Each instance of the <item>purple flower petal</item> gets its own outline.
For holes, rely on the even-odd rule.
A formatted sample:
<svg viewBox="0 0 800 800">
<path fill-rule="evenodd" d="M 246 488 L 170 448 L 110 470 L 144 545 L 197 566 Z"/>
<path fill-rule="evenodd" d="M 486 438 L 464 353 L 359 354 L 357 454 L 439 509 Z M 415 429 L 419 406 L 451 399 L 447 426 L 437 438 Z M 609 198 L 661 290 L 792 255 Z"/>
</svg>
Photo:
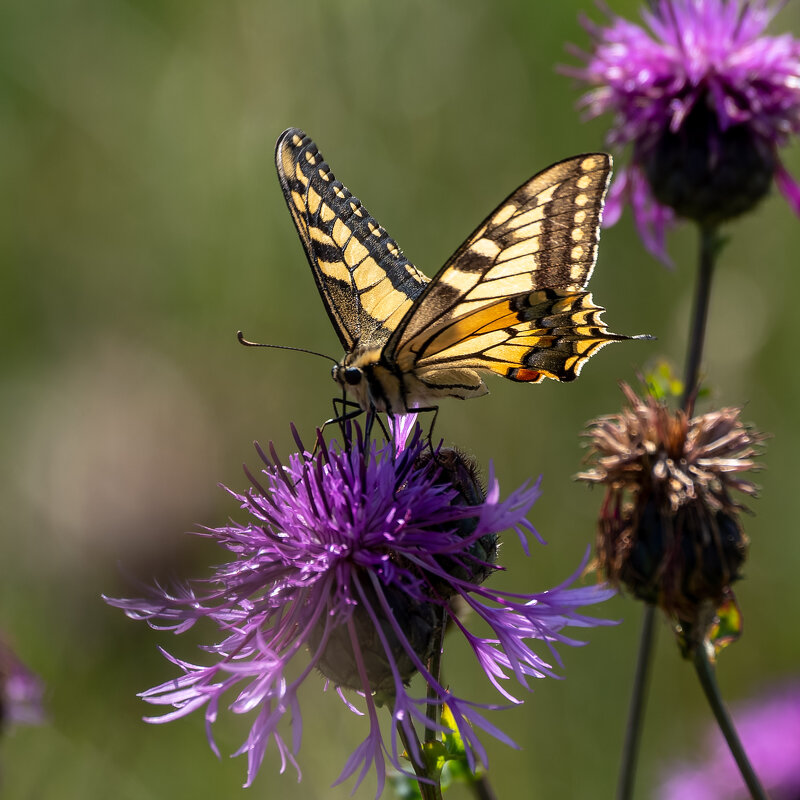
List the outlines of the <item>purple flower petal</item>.
<svg viewBox="0 0 800 800">
<path fill-rule="evenodd" d="M 44 685 L 40 678 L 29 670 L 4 641 L 0 638 L 0 723 L 13 724 L 40 724 L 46 719 L 43 705 Z"/>
<path fill-rule="evenodd" d="M 605 225 L 612 225 L 618 220 L 623 202 L 630 202 L 640 235 L 647 249 L 665 263 L 669 263 L 663 237 L 674 215 L 653 198 L 640 167 L 666 130 L 678 133 L 697 104 L 705 104 L 717 118 L 708 138 L 741 124 L 766 152 L 775 151 L 800 129 L 800 40 L 788 34 L 772 36 L 764 32 L 780 7 L 763 0 L 656 0 L 641 13 L 643 24 L 631 23 L 603 6 L 608 22 L 603 25 L 580 19 L 594 42 L 589 53 L 571 49 L 585 64 L 563 70 L 590 86 L 578 105 L 591 117 L 607 113 L 614 117 L 606 140 L 614 148 L 633 145 L 633 166 L 639 176 L 620 174 L 612 186 L 607 207 Z M 800 190 L 780 166 L 774 175 L 779 187 L 796 212 L 800 215 Z"/>
<path fill-rule="evenodd" d="M 800 185 L 790 174 L 781 163 L 775 172 L 775 180 L 779 189 L 790 205 L 795 214 L 800 217 Z"/>
</svg>

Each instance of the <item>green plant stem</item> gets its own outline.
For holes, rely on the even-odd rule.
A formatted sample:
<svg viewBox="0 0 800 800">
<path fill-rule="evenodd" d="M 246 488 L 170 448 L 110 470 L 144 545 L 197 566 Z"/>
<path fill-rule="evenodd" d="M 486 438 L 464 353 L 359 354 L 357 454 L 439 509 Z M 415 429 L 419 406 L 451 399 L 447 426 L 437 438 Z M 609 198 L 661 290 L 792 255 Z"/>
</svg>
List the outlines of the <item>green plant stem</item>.
<svg viewBox="0 0 800 800">
<path fill-rule="evenodd" d="M 439 780 L 430 775 L 427 764 L 424 759 L 424 752 L 422 744 L 417 740 L 415 749 L 413 748 L 403 725 L 397 723 L 396 727 L 401 740 L 417 777 L 431 780 L 435 783 L 430 783 L 424 780 L 418 780 L 418 784 L 423 800 L 442 800 L 441 786 Z M 415 751 L 420 754 L 422 761 L 419 763 L 414 755 Z"/>
<path fill-rule="evenodd" d="M 653 649 L 656 607 L 646 603 L 643 616 L 638 655 L 630 704 L 617 791 L 617 800 L 628 800 L 632 799 L 641 732 L 646 702 L 647 688 Z"/>
<path fill-rule="evenodd" d="M 700 260 L 691 331 L 688 350 L 682 406 L 688 415 L 692 415 L 699 385 L 700 370 L 714 267 L 721 244 L 716 228 L 710 227 L 700 227 Z M 694 646 L 693 659 L 698 678 L 720 728 L 753 800 L 766 800 L 766 795 L 749 761 L 721 697 L 709 653 L 710 644 L 702 640 Z"/>
<path fill-rule="evenodd" d="M 753 768 L 748 759 L 731 719 L 725 707 L 721 697 L 714 669 L 710 659 L 707 645 L 701 644 L 695 647 L 693 661 L 701 685 L 723 735 L 753 800 L 769 800 Z"/>
<path fill-rule="evenodd" d="M 434 741 L 437 735 L 436 727 L 439 720 L 441 705 L 436 702 L 437 692 L 433 686 L 429 685 L 427 691 L 427 700 L 426 717 L 432 724 L 426 729 L 425 736 L 426 743 Z M 436 682 L 440 682 L 441 662 L 441 656 L 447 619 L 447 612 L 443 608 L 440 628 L 436 640 L 433 652 L 427 666 L 431 675 Z"/>
<path fill-rule="evenodd" d="M 687 351 L 684 386 L 681 404 L 688 416 L 692 416 L 699 385 L 700 370 L 703 354 L 714 267 L 721 243 L 716 227 L 699 227 L 699 261 L 695 294 Z M 647 682 L 655 639 L 655 606 L 647 605 L 643 616 L 636 670 L 630 705 L 617 792 L 617 800 L 630 800 L 632 796 L 646 701 Z"/>
<path fill-rule="evenodd" d="M 493 791 L 485 774 L 477 776 L 473 782 L 470 785 L 473 794 L 477 800 L 497 800 L 496 796 Z"/>
<path fill-rule="evenodd" d="M 681 405 L 690 417 L 693 412 L 694 403 L 699 385 L 700 368 L 702 360 L 712 281 L 716 256 L 720 248 L 720 241 L 715 227 L 700 227 L 700 243 L 699 264 L 692 319 L 687 354 L 684 387 Z"/>
<path fill-rule="evenodd" d="M 425 734 L 425 743 L 428 744 L 436 740 L 437 734 L 435 727 L 439 721 L 441 705 L 435 701 L 437 694 L 433 687 L 429 685 L 427 693 L 428 704 L 426 711 L 426 716 L 433 726 L 427 728 Z M 443 612 L 442 621 L 433 652 L 427 666 L 432 677 L 438 682 L 440 681 L 442 647 L 447 623 L 447 612 Z M 476 775 L 469 785 L 474 796 L 479 800 L 496 800 L 496 797 L 485 773 Z"/>
</svg>

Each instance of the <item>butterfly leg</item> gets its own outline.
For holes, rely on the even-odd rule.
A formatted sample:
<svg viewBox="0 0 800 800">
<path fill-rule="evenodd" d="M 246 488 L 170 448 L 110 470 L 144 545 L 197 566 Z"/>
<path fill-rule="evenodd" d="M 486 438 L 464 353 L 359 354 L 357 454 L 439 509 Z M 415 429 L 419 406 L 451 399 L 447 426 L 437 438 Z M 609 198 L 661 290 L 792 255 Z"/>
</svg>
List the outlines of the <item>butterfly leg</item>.
<svg viewBox="0 0 800 800">
<path fill-rule="evenodd" d="M 431 452 L 434 452 L 433 442 L 432 444 L 433 433 L 438 416 L 439 410 L 439 406 L 429 406 L 427 407 L 422 407 L 411 409 L 412 412 L 417 414 L 429 412 L 433 412 L 433 416 L 431 422 L 427 435 L 428 444 Z"/>
<path fill-rule="evenodd" d="M 349 431 L 345 430 L 344 423 L 359 416 L 364 412 L 360 405 L 350 400 L 344 396 L 340 398 L 333 398 L 332 403 L 334 416 L 323 423 L 323 429 L 330 424 L 339 424 L 344 438 L 349 440 Z"/>
<path fill-rule="evenodd" d="M 367 416 L 365 426 L 365 442 L 369 442 L 372 433 L 372 429 L 375 421 L 377 421 L 387 442 L 392 441 L 392 438 L 390 432 L 381 418 L 378 412 L 372 407 L 367 413 Z"/>
<path fill-rule="evenodd" d="M 333 398 L 332 403 L 334 416 L 324 421 L 318 430 L 320 435 L 329 425 L 339 424 L 345 448 L 349 450 L 351 439 L 351 432 L 350 427 L 347 423 L 351 420 L 359 416 L 363 413 L 363 409 L 357 404 L 344 398 Z M 319 444 L 319 439 L 318 439 L 313 451 L 312 455 L 316 454 Z"/>
</svg>

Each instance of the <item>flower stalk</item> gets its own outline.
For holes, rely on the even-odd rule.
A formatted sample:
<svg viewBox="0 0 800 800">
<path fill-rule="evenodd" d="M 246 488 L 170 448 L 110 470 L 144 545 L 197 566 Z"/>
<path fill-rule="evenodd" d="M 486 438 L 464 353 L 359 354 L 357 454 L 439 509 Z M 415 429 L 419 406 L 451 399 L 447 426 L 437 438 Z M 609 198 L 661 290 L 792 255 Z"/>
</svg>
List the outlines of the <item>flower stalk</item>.
<svg viewBox="0 0 800 800">
<path fill-rule="evenodd" d="M 727 744 L 753 800 L 769 800 L 749 760 L 730 716 L 723 702 L 716 677 L 711 656 L 713 648 L 709 643 L 694 648 L 693 661 L 699 681 Z"/>
<path fill-rule="evenodd" d="M 646 706 L 647 691 L 654 647 L 656 605 L 646 603 L 643 614 L 636 667 L 623 748 L 617 792 L 617 800 L 632 800 L 640 742 Z"/>
<path fill-rule="evenodd" d="M 703 353 L 716 255 L 722 244 L 715 227 L 700 226 L 699 264 L 690 333 L 687 351 L 685 378 L 681 404 L 687 415 L 691 417 L 699 386 L 700 367 Z M 643 614 L 635 674 L 631 697 L 617 792 L 617 800 L 630 800 L 633 796 L 636 768 L 646 706 L 646 698 L 650 668 L 655 642 L 655 604 L 646 604 Z"/>
<path fill-rule="evenodd" d="M 703 354 L 716 256 L 721 250 L 722 242 L 715 227 L 699 225 L 699 262 L 691 325 L 687 349 L 684 387 L 681 399 L 681 406 L 690 418 L 692 414 L 699 387 L 700 370 Z M 632 689 L 617 791 L 617 800 L 632 800 L 638 756 L 645 712 L 649 673 L 656 639 L 655 624 L 656 606 L 648 603 L 645 607 L 642 620 L 634 681 Z"/>
<path fill-rule="evenodd" d="M 686 362 L 685 383 L 680 404 L 687 416 L 691 418 L 700 383 L 700 370 L 704 348 L 713 276 L 717 257 L 723 243 L 716 228 L 711 226 L 699 226 L 700 241 L 698 273 Z M 637 663 L 617 791 L 617 800 L 632 800 L 638 754 L 646 702 L 647 680 L 655 642 L 655 605 L 647 603 L 643 617 Z M 766 796 L 742 746 L 732 721 L 724 705 L 709 654 L 713 647 L 707 638 L 705 627 L 696 641 L 690 642 L 691 653 L 698 678 L 720 728 L 753 799 L 760 800 Z M 687 625 L 687 641 L 692 638 L 692 626 Z"/>
<path fill-rule="evenodd" d="M 682 407 L 691 417 L 699 386 L 700 368 L 703 354 L 712 283 L 716 258 L 723 244 L 716 227 L 710 226 L 699 226 L 700 245 L 699 250 L 699 261 L 693 313 L 687 351 L 685 378 L 681 403 Z"/>
<path fill-rule="evenodd" d="M 498 800 L 484 772 L 484 774 L 477 776 L 475 780 L 471 785 L 472 790 L 476 800 Z"/>
<path fill-rule="evenodd" d="M 434 775 L 421 744 L 415 734 L 412 741 L 413 725 L 410 730 L 398 722 L 396 728 L 418 781 L 417 782 L 422 800 L 442 800 L 442 795 L 439 774 Z"/>
<path fill-rule="evenodd" d="M 716 259 L 721 249 L 722 242 L 715 227 L 700 226 L 699 265 L 686 361 L 685 383 L 681 400 L 681 405 L 688 418 L 692 416 L 700 382 L 700 370 L 704 348 L 711 291 Z M 643 616 L 637 662 L 617 791 L 617 800 L 632 800 L 634 782 L 645 709 L 649 668 L 655 643 L 655 605 L 647 603 Z M 766 797 L 743 748 L 721 697 L 709 656 L 709 648 L 713 649 L 703 629 L 698 641 L 692 642 L 691 652 L 697 674 L 704 692 L 743 778 L 755 800 Z M 691 638 L 692 626 L 685 625 L 689 632 L 687 639 Z"/>
</svg>

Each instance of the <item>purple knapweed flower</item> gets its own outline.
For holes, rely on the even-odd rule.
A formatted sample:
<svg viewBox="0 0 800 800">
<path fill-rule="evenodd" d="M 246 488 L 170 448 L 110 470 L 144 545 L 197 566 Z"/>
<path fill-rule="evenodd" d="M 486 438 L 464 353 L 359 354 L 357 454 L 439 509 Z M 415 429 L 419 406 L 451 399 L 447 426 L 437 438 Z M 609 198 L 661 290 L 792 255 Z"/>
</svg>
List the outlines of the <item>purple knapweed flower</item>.
<svg viewBox="0 0 800 800">
<path fill-rule="evenodd" d="M 744 748 L 757 775 L 772 800 L 796 800 L 800 795 L 800 683 L 794 683 L 772 691 L 760 698 L 748 701 L 733 710 L 734 720 Z M 751 796 L 718 729 L 714 727 L 710 732 L 705 749 L 709 756 L 703 765 L 677 764 L 670 768 L 658 796 L 660 800 L 745 800 Z"/>
<path fill-rule="evenodd" d="M 419 673 L 437 705 L 446 704 L 464 741 L 469 763 L 486 762 L 486 754 L 475 732 L 480 729 L 509 744 L 513 743 L 480 712 L 499 706 L 475 703 L 453 694 L 430 668 L 445 622 L 464 636 L 489 680 L 508 703 L 520 703 L 502 684 L 512 675 L 526 689 L 529 679 L 555 675 L 552 666 L 529 647 L 530 640 L 539 640 L 556 663 L 560 663 L 553 644 L 581 644 L 561 633 L 566 626 L 587 627 L 609 623 L 582 615 L 580 607 L 606 600 L 614 592 L 605 586 L 571 587 L 573 579 L 540 594 L 512 594 L 479 586 L 494 567 L 497 532 L 514 528 L 527 551 L 528 536 L 536 533 L 525 516 L 539 495 L 538 485 L 520 488 L 503 500 L 491 470 L 485 495 L 475 478 L 472 466 L 455 450 L 430 451 L 411 415 L 396 424 L 392 443 L 365 442 L 358 427 L 345 448 L 318 438 L 316 454 L 301 449 L 282 464 L 271 447 L 261 476 L 245 494 L 231 492 L 250 519 L 204 532 L 232 556 L 209 578 L 169 590 L 157 586 L 146 599 L 104 599 L 154 628 L 182 633 L 205 617 L 218 627 L 222 640 L 205 648 L 212 656 L 202 666 L 165 654 L 183 674 L 141 694 L 147 702 L 174 709 L 150 722 L 165 722 L 204 708 L 209 741 L 217 753 L 211 730 L 224 694 L 231 692 L 227 707 L 234 713 L 256 715 L 246 741 L 236 754 L 248 753 L 247 786 L 253 782 L 268 745 L 273 742 L 285 767 L 288 760 L 296 767 L 302 727 L 298 690 L 316 668 L 334 684 L 346 708 L 367 718 L 369 732 L 345 763 L 337 783 L 358 772 L 356 786 L 374 766 L 379 795 L 384 785 L 387 761 L 402 771 L 396 727 L 402 727 L 413 744 L 412 724 L 441 733 L 446 729 L 428 719 L 425 686 L 419 696 L 408 686 L 413 674 Z M 471 633 L 457 612 L 462 607 L 489 627 L 488 637 Z M 391 715 L 391 740 L 383 736 L 377 714 L 381 706 Z M 292 662 L 308 650 L 308 662 L 298 669 Z M 345 699 L 347 687 L 358 694 Z"/>
<path fill-rule="evenodd" d="M 562 70 L 594 86 L 580 101 L 591 118 L 609 112 L 615 117 L 607 141 L 615 149 L 632 143 L 632 162 L 617 173 L 606 204 L 605 225 L 611 225 L 619 218 L 625 201 L 630 203 L 642 239 L 648 250 L 668 264 L 664 241 L 665 231 L 676 215 L 711 227 L 748 210 L 767 193 L 773 178 L 795 212 L 800 216 L 800 188 L 780 162 L 776 150 L 800 130 L 800 41 L 789 34 L 768 36 L 763 33 L 779 8 L 763 0 L 654 0 L 641 12 L 646 27 L 630 22 L 602 6 L 608 16 L 607 26 L 581 20 L 593 39 L 592 52 L 573 51 L 586 62 L 584 67 Z"/>
<path fill-rule="evenodd" d="M 9 645 L 0 638 L 0 727 L 18 724 L 38 724 L 44 721 L 45 716 L 43 704 L 44 686 L 40 678 L 30 671 L 16 655 Z"/>
</svg>

